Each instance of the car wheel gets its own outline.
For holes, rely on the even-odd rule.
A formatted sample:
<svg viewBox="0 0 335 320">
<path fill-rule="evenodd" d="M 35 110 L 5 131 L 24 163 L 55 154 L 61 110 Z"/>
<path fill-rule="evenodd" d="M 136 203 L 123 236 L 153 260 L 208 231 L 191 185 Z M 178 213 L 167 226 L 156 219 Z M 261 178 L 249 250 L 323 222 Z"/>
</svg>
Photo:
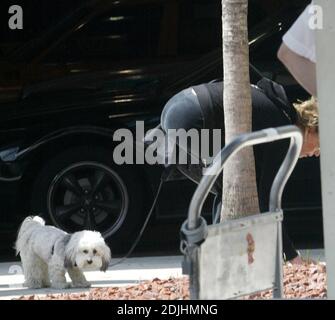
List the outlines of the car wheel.
<svg viewBox="0 0 335 320">
<path fill-rule="evenodd" d="M 64 152 L 48 161 L 38 175 L 32 188 L 31 207 L 33 213 L 40 214 L 50 223 L 70 233 L 84 229 L 100 231 L 105 238 L 111 243 L 112 247 L 117 247 L 122 250 L 131 246 L 131 242 L 142 224 L 143 218 L 143 184 L 133 166 L 118 166 L 111 162 L 112 156 L 109 150 L 101 148 L 78 147 Z"/>
</svg>

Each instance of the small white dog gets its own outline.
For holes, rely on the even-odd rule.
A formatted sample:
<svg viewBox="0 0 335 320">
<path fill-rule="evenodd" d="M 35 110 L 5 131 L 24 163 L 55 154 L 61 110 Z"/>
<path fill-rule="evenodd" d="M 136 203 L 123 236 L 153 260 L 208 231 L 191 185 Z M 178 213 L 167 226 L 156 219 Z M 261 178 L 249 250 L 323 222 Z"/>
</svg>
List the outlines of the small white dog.
<svg viewBox="0 0 335 320">
<path fill-rule="evenodd" d="M 67 270 L 72 282 L 72 287 L 89 287 L 90 283 L 86 279 L 82 270 L 91 269 L 99 269 L 105 272 L 111 259 L 111 253 L 103 238 L 99 232 L 91 231 L 82 231 L 69 234 L 53 226 L 45 226 L 45 221 L 39 216 L 25 218 L 19 230 L 15 247 L 17 254 L 20 254 L 25 278 L 25 286 L 32 288 L 52 287 L 59 289 L 67 288 L 70 286 L 66 281 L 65 274 Z"/>
</svg>

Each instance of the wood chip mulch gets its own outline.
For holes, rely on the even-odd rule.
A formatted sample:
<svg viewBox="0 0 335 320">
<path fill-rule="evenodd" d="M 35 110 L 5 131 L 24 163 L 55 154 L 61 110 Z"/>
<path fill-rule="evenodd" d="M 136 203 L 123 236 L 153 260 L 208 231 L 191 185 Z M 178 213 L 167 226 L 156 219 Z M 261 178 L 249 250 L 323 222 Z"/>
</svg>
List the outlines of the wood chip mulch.
<svg viewBox="0 0 335 320">
<path fill-rule="evenodd" d="M 284 294 L 286 299 L 324 299 L 327 297 L 326 280 L 326 267 L 324 263 L 320 263 L 316 264 L 314 263 L 297 266 L 298 265 L 292 265 L 288 263 L 284 267 Z M 249 299 L 272 299 L 272 291 L 266 291 L 268 292 L 262 292 L 245 298 Z"/>
<path fill-rule="evenodd" d="M 92 288 L 88 292 L 78 293 L 51 294 L 44 296 L 36 295 L 22 296 L 18 300 L 189 300 L 189 284 L 188 277 L 174 278 L 163 280 L 157 278 L 150 281 L 144 281 L 138 284 L 125 287 Z M 319 263 L 317 264 L 311 263 L 299 266 L 288 264 L 284 265 L 284 288 L 285 298 L 290 299 L 297 299 L 310 298 L 325 299 L 327 294 L 326 285 L 326 269 L 325 264 Z M 243 299 L 271 299 L 272 295 L 271 291 L 267 291 L 245 297 Z"/>
</svg>

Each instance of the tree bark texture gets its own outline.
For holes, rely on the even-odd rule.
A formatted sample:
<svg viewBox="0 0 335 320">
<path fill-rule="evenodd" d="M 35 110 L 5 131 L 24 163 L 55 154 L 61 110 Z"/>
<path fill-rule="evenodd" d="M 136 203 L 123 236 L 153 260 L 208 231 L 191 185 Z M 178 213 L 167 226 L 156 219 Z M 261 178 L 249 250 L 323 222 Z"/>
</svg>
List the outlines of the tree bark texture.
<svg viewBox="0 0 335 320">
<path fill-rule="evenodd" d="M 248 33 L 247 26 L 248 0 L 222 0 L 223 50 L 224 84 L 224 90 L 223 94 L 225 121 L 225 143 L 227 144 L 240 134 L 252 131 L 252 116 L 249 65 Z M 221 216 L 221 220 L 232 219 L 252 214 L 259 213 L 259 209 L 253 149 L 249 147 L 242 150 L 237 154 L 228 160 L 224 168 L 223 179 L 223 196 Z"/>
</svg>

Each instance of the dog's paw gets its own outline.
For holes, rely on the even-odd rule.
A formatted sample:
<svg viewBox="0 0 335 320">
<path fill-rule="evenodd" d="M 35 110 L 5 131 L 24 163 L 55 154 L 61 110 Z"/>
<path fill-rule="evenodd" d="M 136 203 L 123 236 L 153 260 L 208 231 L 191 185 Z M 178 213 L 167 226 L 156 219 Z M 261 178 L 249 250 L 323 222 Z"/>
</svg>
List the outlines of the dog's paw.
<svg viewBox="0 0 335 320">
<path fill-rule="evenodd" d="M 42 284 L 43 283 L 31 281 L 27 281 L 23 283 L 23 285 L 24 287 L 28 287 L 30 289 L 40 289 L 44 287 Z"/>
<path fill-rule="evenodd" d="M 71 287 L 69 283 L 66 283 L 61 282 L 57 283 L 52 283 L 52 288 L 57 289 L 67 289 Z"/>
<path fill-rule="evenodd" d="M 87 281 L 83 282 L 73 283 L 72 286 L 74 288 L 87 288 L 91 287 L 91 283 Z"/>
<path fill-rule="evenodd" d="M 50 282 L 44 282 L 43 285 L 44 288 L 50 288 L 52 286 Z"/>
</svg>

